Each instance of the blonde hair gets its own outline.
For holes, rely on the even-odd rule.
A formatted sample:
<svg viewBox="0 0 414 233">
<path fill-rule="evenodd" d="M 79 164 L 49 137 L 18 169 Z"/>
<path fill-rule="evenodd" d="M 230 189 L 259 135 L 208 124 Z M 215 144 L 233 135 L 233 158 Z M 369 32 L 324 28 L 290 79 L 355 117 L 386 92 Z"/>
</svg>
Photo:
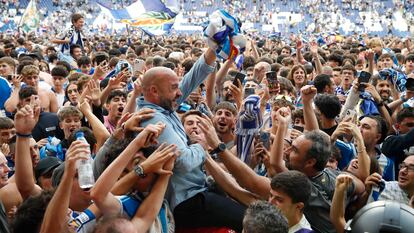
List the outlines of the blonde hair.
<svg viewBox="0 0 414 233">
<path fill-rule="evenodd" d="M 367 45 L 368 47 L 372 49 L 373 48 L 379 46 L 384 47 L 383 45 L 383 41 L 379 38 L 373 38 L 371 39 L 370 39 Z"/>
<path fill-rule="evenodd" d="M 26 67 L 25 65 L 21 71 L 21 75 L 25 76 L 32 75 L 38 75 L 40 72 L 38 67 L 34 65 L 26 65 Z"/>
</svg>

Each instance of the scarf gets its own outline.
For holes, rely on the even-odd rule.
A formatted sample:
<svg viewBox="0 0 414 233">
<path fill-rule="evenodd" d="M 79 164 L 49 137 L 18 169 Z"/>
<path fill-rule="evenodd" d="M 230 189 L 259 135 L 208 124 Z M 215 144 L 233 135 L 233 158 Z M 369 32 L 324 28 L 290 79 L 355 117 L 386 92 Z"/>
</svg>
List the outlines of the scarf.
<svg viewBox="0 0 414 233">
<path fill-rule="evenodd" d="M 70 45 L 72 45 L 76 44 L 80 45 L 83 50 L 84 47 L 83 36 L 81 32 L 76 30 L 73 24 L 69 29 L 68 31 L 62 39 L 63 41 L 65 38 L 69 38 L 70 42 L 65 44 L 62 44 L 61 48 L 61 52 L 64 54 L 69 54 L 70 49 Z"/>
<path fill-rule="evenodd" d="M 260 97 L 256 95 L 250 95 L 245 99 L 244 108 L 240 113 L 238 119 L 236 131 L 237 153 L 238 156 L 243 162 L 248 163 L 250 162 L 250 151 L 251 147 L 254 137 L 260 130 L 263 124 L 263 122 L 260 111 Z"/>
</svg>

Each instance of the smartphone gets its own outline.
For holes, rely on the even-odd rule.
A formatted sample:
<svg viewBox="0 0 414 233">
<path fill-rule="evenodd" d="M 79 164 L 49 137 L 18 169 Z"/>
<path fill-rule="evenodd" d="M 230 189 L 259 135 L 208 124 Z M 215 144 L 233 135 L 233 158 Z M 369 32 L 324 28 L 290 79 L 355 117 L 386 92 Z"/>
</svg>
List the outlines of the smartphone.
<svg viewBox="0 0 414 233">
<path fill-rule="evenodd" d="M 128 68 L 128 64 L 127 63 L 123 63 L 121 66 L 121 71 L 122 71 Z"/>
<path fill-rule="evenodd" d="M 301 132 L 304 132 L 304 127 L 302 126 L 294 125 L 292 128 Z"/>
<path fill-rule="evenodd" d="M 260 142 L 262 142 L 264 147 L 268 150 L 270 149 L 270 133 L 268 132 L 262 132 L 264 131 L 260 132 Z"/>
<path fill-rule="evenodd" d="M 97 55 L 95 58 L 96 64 L 98 65 L 102 63 L 102 62 L 107 60 L 107 57 L 104 55 Z"/>
<path fill-rule="evenodd" d="M 244 94 L 245 98 L 251 95 L 254 95 L 255 93 L 255 89 L 253 88 L 247 88 L 243 89 L 245 90 L 245 96 Z"/>
<path fill-rule="evenodd" d="M 238 73 L 237 72 L 233 81 L 233 83 L 234 85 L 239 87 L 239 85 L 237 81 L 238 79 L 243 86 L 243 83 L 246 76 L 246 74 L 239 72 Z"/>
<path fill-rule="evenodd" d="M 407 78 L 405 86 L 406 88 L 406 90 L 410 91 L 414 91 L 414 79 L 412 78 Z"/>
<path fill-rule="evenodd" d="M 135 59 L 132 69 L 134 74 L 137 72 L 141 72 L 142 73 L 144 69 L 145 65 L 145 61 L 141 59 Z"/>
<path fill-rule="evenodd" d="M 371 77 L 371 74 L 370 73 L 365 71 L 361 71 L 358 77 L 359 88 L 357 89 L 360 91 L 364 91 L 366 86 L 365 83 L 368 83 Z"/>
<path fill-rule="evenodd" d="M 268 84 L 269 89 L 277 88 L 276 87 L 277 83 L 278 85 L 277 73 L 273 71 L 271 71 L 266 73 L 266 77 Z"/>
</svg>

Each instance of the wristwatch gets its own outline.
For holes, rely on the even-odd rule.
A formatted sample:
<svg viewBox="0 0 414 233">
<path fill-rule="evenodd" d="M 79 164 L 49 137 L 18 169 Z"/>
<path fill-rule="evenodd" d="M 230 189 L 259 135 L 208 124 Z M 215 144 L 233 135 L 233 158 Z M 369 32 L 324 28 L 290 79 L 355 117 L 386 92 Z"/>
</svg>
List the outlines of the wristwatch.
<svg viewBox="0 0 414 233">
<path fill-rule="evenodd" d="M 134 167 L 134 170 L 135 174 L 141 178 L 144 178 L 148 175 L 144 174 L 144 171 L 142 167 L 143 166 L 137 165 Z"/>
<path fill-rule="evenodd" d="M 225 151 L 226 149 L 226 144 L 222 142 L 220 142 L 217 147 L 218 148 L 216 148 L 209 153 L 211 154 L 217 154 Z"/>
</svg>

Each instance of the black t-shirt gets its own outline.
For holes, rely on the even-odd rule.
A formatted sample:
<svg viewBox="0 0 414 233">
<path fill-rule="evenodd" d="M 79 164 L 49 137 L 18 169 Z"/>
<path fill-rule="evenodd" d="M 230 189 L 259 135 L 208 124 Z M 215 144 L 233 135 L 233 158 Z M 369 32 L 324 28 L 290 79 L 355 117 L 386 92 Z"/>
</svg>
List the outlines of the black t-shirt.
<svg viewBox="0 0 414 233">
<path fill-rule="evenodd" d="M 326 168 L 317 176 L 310 178 L 312 184 L 311 195 L 308 202 L 307 206 L 305 206 L 304 213 L 312 228 L 318 232 L 330 232 L 335 233 L 336 231 L 333 225 L 330 220 L 330 209 L 333 196 L 335 190 L 335 186 L 336 178 L 341 172 L 336 170 Z M 353 183 L 347 191 L 347 205 L 349 202 L 351 197 L 354 192 L 355 187 Z"/>
<path fill-rule="evenodd" d="M 33 138 L 37 141 L 38 141 L 49 136 L 54 136 L 60 139 L 61 141 L 64 137 L 63 131 L 60 129 L 59 124 L 59 120 L 56 113 L 46 112 L 41 112 L 39 117 L 39 121 L 38 122 L 32 131 Z"/>
<path fill-rule="evenodd" d="M 9 225 L 7 219 L 7 217 L 4 206 L 1 200 L 0 201 L 0 232 L 3 233 L 9 233 Z"/>
<path fill-rule="evenodd" d="M 338 125 L 336 125 L 330 128 L 324 128 L 326 129 L 321 128 L 322 131 L 326 133 L 330 136 L 331 136 L 336 129 L 337 129 Z"/>
</svg>

